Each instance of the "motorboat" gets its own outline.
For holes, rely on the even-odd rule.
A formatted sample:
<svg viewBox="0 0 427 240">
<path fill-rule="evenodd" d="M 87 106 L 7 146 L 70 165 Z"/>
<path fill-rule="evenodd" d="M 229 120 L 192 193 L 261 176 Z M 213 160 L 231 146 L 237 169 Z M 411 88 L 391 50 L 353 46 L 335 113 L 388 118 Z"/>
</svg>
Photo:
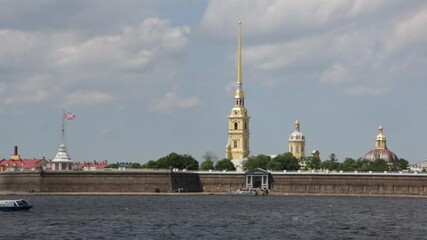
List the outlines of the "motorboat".
<svg viewBox="0 0 427 240">
<path fill-rule="evenodd" d="M 33 207 L 31 203 L 27 200 L 21 199 L 17 199 L 15 200 L 0 200 L 0 211 L 13 211 L 28 210 Z"/>
</svg>

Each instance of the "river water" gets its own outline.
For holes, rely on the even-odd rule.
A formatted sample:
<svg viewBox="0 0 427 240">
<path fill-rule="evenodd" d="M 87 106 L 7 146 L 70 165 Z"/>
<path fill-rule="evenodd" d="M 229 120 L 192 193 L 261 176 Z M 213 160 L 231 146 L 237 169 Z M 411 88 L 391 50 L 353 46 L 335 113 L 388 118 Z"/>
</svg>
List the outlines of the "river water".
<svg viewBox="0 0 427 240">
<path fill-rule="evenodd" d="M 190 196 L 186 195 L 160 196 L 33 196 L 22 196 L 30 200 L 34 206 L 31 210 L 19 212 L 0 212 L 0 239 L 427 239 L 427 199 L 407 198 L 328 197 L 292 196 L 244 196 L 210 195 Z M 0 196 L 0 199 L 15 199 L 21 196 Z"/>
</svg>

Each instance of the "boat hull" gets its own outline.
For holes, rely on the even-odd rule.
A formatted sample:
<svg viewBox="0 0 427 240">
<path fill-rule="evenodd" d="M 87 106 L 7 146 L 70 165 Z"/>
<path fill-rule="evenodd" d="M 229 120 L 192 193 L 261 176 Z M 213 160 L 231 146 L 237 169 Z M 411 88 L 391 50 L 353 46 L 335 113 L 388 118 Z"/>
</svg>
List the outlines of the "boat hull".
<svg viewBox="0 0 427 240">
<path fill-rule="evenodd" d="M 0 211 L 26 211 L 32 208 L 32 206 L 15 206 L 11 207 L 0 207 Z"/>
<path fill-rule="evenodd" d="M 24 199 L 17 199 L 13 200 L 0 200 L 0 211 L 25 211 L 30 209 L 33 205 L 28 201 Z"/>
</svg>

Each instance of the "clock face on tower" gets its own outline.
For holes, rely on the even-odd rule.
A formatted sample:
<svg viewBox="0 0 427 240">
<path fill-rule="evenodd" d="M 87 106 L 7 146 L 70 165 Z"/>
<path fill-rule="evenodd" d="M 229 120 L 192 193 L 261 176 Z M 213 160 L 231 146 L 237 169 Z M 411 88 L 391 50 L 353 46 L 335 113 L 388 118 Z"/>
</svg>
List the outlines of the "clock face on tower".
<svg viewBox="0 0 427 240">
<path fill-rule="evenodd" d="M 234 110 L 234 114 L 237 115 L 238 111 L 236 110 Z"/>
</svg>

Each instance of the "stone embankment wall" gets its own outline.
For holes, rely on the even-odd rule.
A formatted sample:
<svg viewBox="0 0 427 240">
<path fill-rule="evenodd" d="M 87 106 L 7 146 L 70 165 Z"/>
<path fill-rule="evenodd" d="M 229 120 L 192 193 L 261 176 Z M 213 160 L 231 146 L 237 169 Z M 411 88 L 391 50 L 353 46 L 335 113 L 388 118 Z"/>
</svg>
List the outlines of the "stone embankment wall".
<svg viewBox="0 0 427 240">
<path fill-rule="evenodd" d="M 0 173 L 0 191 L 23 192 L 112 192 L 120 192 L 124 193 L 129 192 L 170 192 L 177 191 L 179 187 L 183 192 L 200 192 L 201 190 L 199 179 L 197 173 L 185 172 L 157 171 L 93 171 L 71 172 L 49 171 L 44 173 L 36 172 L 8 172 Z"/>
<path fill-rule="evenodd" d="M 245 187 L 245 174 L 232 172 L 209 172 L 131 171 L 93 171 L 71 172 L 59 172 L 51 171 L 42 173 L 38 172 L 0 172 L 0 191 L 17 192 L 115 192 L 121 193 L 132 192 L 170 192 L 226 192 L 230 190 Z M 271 185 L 270 189 L 272 193 L 285 194 L 308 194 L 329 195 L 333 194 L 340 195 L 352 194 L 359 195 L 398 195 L 427 196 L 427 174 L 422 174 L 360 173 L 274 173 L 270 174 Z"/>
<path fill-rule="evenodd" d="M 274 192 L 286 193 L 319 194 L 341 194 L 394 195 L 427 195 L 427 174 L 421 174 L 377 173 L 340 173 L 293 173 L 286 174 L 272 174 L 273 181 L 271 189 Z"/>
<path fill-rule="evenodd" d="M 199 177 L 201 186 L 204 192 L 226 192 L 232 189 L 236 190 L 244 187 L 246 183 L 246 178 L 244 173 L 228 172 L 198 172 Z"/>
<path fill-rule="evenodd" d="M 269 190 L 273 193 L 284 194 L 288 194 L 343 195 L 351 194 L 364 195 L 423 195 L 427 196 L 427 174 L 400 173 L 295 173 L 277 173 L 272 172 L 270 176 L 271 185 Z M 230 188 L 237 189 L 245 186 L 246 182 L 244 173 L 239 174 L 209 173 L 199 173 L 200 180 L 201 184 L 205 191 L 214 192 L 221 192 L 228 191 Z"/>
<path fill-rule="evenodd" d="M 41 179 L 39 172 L 0 172 L 0 191 L 23 192 L 38 191 L 40 187 L 40 183 Z"/>
</svg>

